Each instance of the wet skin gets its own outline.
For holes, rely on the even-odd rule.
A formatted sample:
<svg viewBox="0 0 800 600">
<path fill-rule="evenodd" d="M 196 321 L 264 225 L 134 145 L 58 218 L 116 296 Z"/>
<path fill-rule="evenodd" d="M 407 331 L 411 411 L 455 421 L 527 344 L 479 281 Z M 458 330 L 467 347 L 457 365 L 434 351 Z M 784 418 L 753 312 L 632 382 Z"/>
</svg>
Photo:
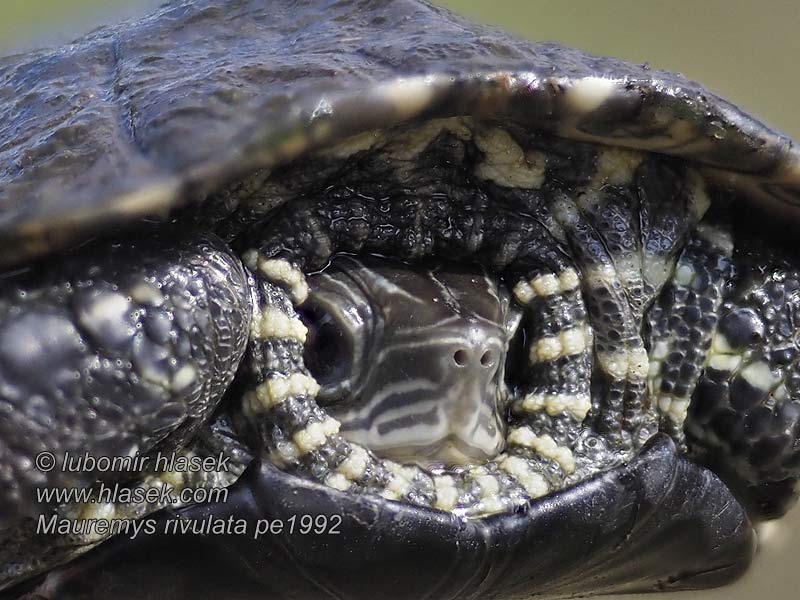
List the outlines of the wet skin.
<svg viewBox="0 0 800 600">
<path fill-rule="evenodd" d="M 157 19 L 100 31 L 62 54 L 43 51 L 0 63 L 3 82 L 41 93 L 4 99 L 7 170 L 1 173 L 3 286 L 0 292 L 0 454 L 3 584 L 53 597 L 139 597 L 147 593 L 213 597 L 222 587 L 238 595 L 376 597 L 389 593 L 494 596 L 577 593 L 716 585 L 736 577 L 750 561 L 754 541 L 750 520 L 780 515 L 791 504 L 798 465 L 797 258 L 769 209 L 796 205 L 799 162 L 790 142 L 681 78 L 554 46 L 535 46 L 458 20 L 423 3 L 403 2 L 334 6 L 341 27 L 328 29 L 287 3 L 201 2 L 165 9 Z M 176 511 L 184 518 L 290 519 L 301 512 L 341 518 L 341 537 L 214 537 L 205 542 L 155 533 L 134 539 L 90 531 L 36 534 L 37 518 L 166 523 Z M 178 452 L 185 457 L 226 455 L 228 467 L 200 473 L 149 468 L 139 474 L 31 469 L 40 452 L 123 456 Z M 41 486 L 80 490 L 115 483 L 185 489 L 231 488 L 228 502 L 79 502 L 57 507 L 35 499 Z M 331 349 L 324 324 L 334 322 L 344 343 Z M 224 13 L 236 43 L 216 26 Z M 221 556 L 230 557 L 232 578 L 217 567 Z M 343 254 L 381 266 L 361 269 Z M 287 55 L 286 31 L 294 31 L 294 49 Z M 417 353 L 397 352 L 404 343 L 418 344 Z M 375 285 L 392 272 L 396 287 Z M 79 78 L 66 62 L 86 65 Z"/>
</svg>

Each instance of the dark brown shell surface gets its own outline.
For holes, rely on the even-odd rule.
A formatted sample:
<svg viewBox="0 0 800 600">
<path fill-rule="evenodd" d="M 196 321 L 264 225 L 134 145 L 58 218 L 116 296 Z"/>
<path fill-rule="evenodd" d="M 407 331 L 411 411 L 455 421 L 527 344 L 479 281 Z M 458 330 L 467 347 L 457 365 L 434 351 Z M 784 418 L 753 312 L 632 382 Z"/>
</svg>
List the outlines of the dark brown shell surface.
<svg viewBox="0 0 800 600">
<path fill-rule="evenodd" d="M 435 116 L 472 115 L 516 122 L 572 138 L 645 149 L 680 156 L 704 165 L 708 174 L 761 200 L 795 205 L 800 195 L 800 155 L 794 143 L 701 87 L 676 75 L 608 58 L 598 58 L 555 44 L 535 44 L 463 20 L 446 10 L 414 0 L 311 1 L 197 0 L 170 3 L 142 20 L 99 29 L 63 48 L 0 58 L 0 263 L 10 264 L 63 247 L 112 224 L 124 224 L 142 216 L 166 216 L 180 206 L 199 201 L 221 184 L 258 169 L 271 169 L 318 147 L 366 131 Z"/>
</svg>

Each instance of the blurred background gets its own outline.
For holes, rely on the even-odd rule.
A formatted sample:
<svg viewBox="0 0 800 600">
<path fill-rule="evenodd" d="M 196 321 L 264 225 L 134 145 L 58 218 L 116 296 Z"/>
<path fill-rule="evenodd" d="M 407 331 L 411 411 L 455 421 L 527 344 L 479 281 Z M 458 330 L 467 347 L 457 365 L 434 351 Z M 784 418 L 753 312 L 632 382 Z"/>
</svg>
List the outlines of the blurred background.
<svg viewBox="0 0 800 600">
<path fill-rule="evenodd" d="M 532 39 L 558 41 L 598 54 L 612 55 L 662 68 L 680 72 L 759 116 L 765 122 L 800 140 L 800 78 L 798 72 L 800 61 L 800 4 L 795 0 L 773 0 L 758 3 L 748 0 L 672 0 L 665 2 L 630 0 L 443 0 L 437 2 L 473 19 L 495 25 Z M 65 43 L 100 24 L 138 15 L 160 4 L 162 0 L 0 0 L 0 55 L 47 45 Z M 799 594 L 793 581 L 800 562 L 800 511 L 796 510 L 787 518 L 760 528 L 761 548 L 751 571 L 734 586 L 713 591 L 647 596 L 653 600 L 747 600 L 768 594 L 770 600 L 795 600 Z"/>
</svg>

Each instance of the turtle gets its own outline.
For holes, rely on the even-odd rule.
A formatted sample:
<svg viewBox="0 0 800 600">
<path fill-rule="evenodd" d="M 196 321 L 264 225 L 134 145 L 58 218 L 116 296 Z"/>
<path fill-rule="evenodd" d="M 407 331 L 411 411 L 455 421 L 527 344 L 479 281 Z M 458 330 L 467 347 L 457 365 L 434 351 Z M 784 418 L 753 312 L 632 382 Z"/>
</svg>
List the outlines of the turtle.
<svg viewBox="0 0 800 600">
<path fill-rule="evenodd" d="M 0 584 L 3 598 L 518 598 L 706 588 L 731 582 L 747 570 L 756 547 L 755 524 L 782 516 L 793 503 L 800 466 L 800 264 L 792 238 L 800 195 L 800 155 L 793 141 L 682 76 L 549 43 L 537 44 L 473 23 L 422 0 L 274 0 L 172 0 L 147 17 L 100 28 L 64 48 L 40 50 L 0 59 L 0 478 Z"/>
</svg>

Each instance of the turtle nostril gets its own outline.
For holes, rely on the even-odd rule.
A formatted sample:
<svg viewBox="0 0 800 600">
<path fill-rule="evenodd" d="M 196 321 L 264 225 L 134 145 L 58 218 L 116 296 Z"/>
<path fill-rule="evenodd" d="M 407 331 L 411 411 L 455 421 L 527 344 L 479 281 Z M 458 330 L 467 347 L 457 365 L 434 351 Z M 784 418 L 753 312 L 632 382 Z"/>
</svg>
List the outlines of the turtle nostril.
<svg viewBox="0 0 800 600">
<path fill-rule="evenodd" d="M 456 365 L 460 367 L 466 367 L 470 362 L 471 352 L 462 348 L 457 350 L 453 354 L 453 359 Z M 491 367 L 494 363 L 494 355 L 490 350 L 486 350 L 480 357 L 480 364 L 484 367 Z"/>
<path fill-rule="evenodd" d="M 454 361 L 457 365 L 462 367 L 467 365 L 468 361 L 468 352 L 462 349 L 458 349 L 453 355 Z"/>
</svg>

